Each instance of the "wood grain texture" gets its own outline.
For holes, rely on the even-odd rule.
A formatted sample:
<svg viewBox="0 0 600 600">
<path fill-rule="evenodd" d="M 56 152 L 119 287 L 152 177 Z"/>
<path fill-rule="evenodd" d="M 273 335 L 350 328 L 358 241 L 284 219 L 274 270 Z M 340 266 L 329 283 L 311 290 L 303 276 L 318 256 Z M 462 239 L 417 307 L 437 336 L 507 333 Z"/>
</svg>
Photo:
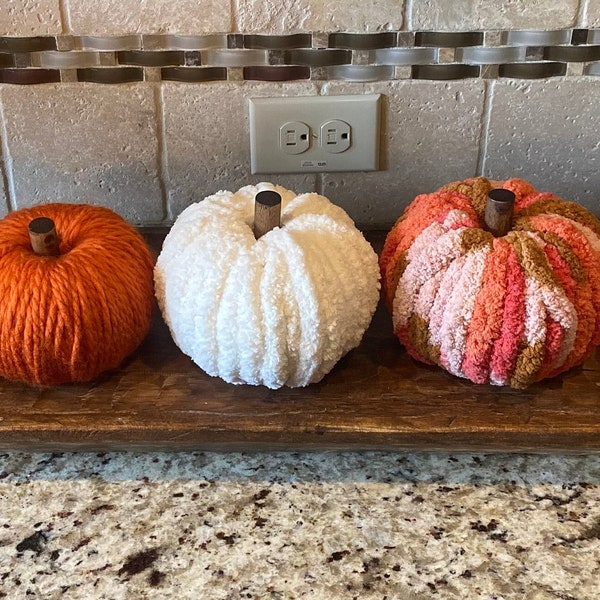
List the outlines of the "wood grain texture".
<svg viewBox="0 0 600 600">
<path fill-rule="evenodd" d="M 412 360 L 392 334 L 390 316 L 380 307 L 360 346 L 346 356 L 322 382 L 302 389 L 270 390 L 264 387 L 234 386 L 206 375 L 176 347 L 156 310 L 153 327 L 145 342 L 119 370 L 106 374 L 92 384 L 42 388 L 4 381 L 0 381 L 0 449 L 43 450 L 324 450 L 411 449 L 415 450 L 573 452 L 600 451 L 600 354 L 598 350 L 583 366 L 523 391 L 471 383 L 452 376 L 437 367 L 428 367 Z M 147 237 L 157 250 L 164 232 L 146 231 Z M 377 249 L 382 245 L 383 234 L 373 234 L 369 237 Z"/>
<path fill-rule="evenodd" d="M 42 256 L 58 256 L 60 253 L 58 238 L 54 222 L 50 218 L 44 217 L 38 217 L 29 223 L 28 229 L 32 248 L 35 254 Z"/>
<path fill-rule="evenodd" d="M 254 224 L 253 230 L 255 238 L 258 239 L 273 229 L 280 226 L 281 216 L 281 196 L 276 192 L 272 190 L 263 190 L 256 195 L 255 201 Z"/>
</svg>

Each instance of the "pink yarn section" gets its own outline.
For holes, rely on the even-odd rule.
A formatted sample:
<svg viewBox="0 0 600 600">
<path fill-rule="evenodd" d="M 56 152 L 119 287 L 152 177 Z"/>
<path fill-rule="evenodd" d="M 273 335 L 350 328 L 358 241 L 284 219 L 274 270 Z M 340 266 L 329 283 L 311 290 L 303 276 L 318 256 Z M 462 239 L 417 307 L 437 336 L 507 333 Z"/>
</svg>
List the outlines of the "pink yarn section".
<svg viewBox="0 0 600 600">
<path fill-rule="evenodd" d="M 490 382 L 497 385 L 503 385 L 508 382 L 513 371 L 519 348 L 519 344 L 524 332 L 525 304 L 525 277 L 512 246 L 507 258 L 506 284 L 505 299 L 503 310 L 502 324 L 499 338 L 495 341 L 490 363 Z"/>
<path fill-rule="evenodd" d="M 490 361 L 495 342 L 501 333 L 503 308 L 506 291 L 506 268 L 508 255 L 511 251 L 510 246 L 503 238 L 493 240 L 492 251 L 487 254 L 485 267 L 482 277 L 481 286 L 476 298 L 473 316 L 469 325 L 465 355 L 462 367 L 466 377 L 477 383 L 485 383 L 489 381 Z"/>
<path fill-rule="evenodd" d="M 451 289 L 446 308 L 442 317 L 442 323 L 439 332 L 441 354 L 440 363 L 450 372 L 459 376 L 465 376 L 462 366 L 465 354 L 467 342 L 468 327 L 472 317 L 485 266 L 486 259 L 491 247 L 485 247 L 467 254 L 464 260 L 457 260 L 453 262 L 458 272 L 454 273 L 448 268 L 448 275 L 454 278 L 455 284 Z"/>
</svg>

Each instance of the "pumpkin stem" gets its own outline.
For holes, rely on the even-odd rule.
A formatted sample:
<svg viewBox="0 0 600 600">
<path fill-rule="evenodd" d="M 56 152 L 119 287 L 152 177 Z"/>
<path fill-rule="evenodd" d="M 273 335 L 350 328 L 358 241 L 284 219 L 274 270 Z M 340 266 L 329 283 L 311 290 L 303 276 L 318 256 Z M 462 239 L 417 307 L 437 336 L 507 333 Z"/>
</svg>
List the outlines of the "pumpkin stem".
<svg viewBox="0 0 600 600">
<path fill-rule="evenodd" d="M 31 243 L 34 253 L 41 256 L 58 256 L 60 253 L 57 234 L 54 222 L 50 218 L 44 217 L 39 217 L 30 222 L 28 228 Z"/>
<path fill-rule="evenodd" d="M 496 237 L 501 237 L 507 234 L 511 230 L 515 199 L 515 195 L 511 190 L 500 188 L 490 190 L 487 197 L 484 219 L 486 229 Z"/>
<path fill-rule="evenodd" d="M 257 240 L 269 231 L 280 226 L 281 208 L 281 197 L 277 192 L 270 190 L 263 190 L 256 194 L 255 199 L 254 228 L 254 235 Z"/>
</svg>

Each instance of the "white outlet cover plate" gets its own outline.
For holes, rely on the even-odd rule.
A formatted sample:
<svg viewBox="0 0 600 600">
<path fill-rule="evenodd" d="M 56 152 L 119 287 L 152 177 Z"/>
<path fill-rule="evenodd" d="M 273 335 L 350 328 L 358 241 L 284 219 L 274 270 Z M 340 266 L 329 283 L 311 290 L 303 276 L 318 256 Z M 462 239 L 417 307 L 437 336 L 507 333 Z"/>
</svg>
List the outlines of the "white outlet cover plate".
<svg viewBox="0 0 600 600">
<path fill-rule="evenodd" d="M 368 94 L 363 95 L 315 96 L 300 97 L 254 98 L 249 100 L 251 167 L 251 173 L 300 173 L 346 171 L 368 171 L 379 170 L 379 161 L 381 94 Z M 298 154 L 285 153 L 280 144 L 280 127 L 287 122 L 304 122 L 310 127 L 310 143 L 307 150 Z M 340 120 L 350 124 L 350 147 L 342 152 L 328 152 L 325 145 L 321 143 L 321 125 L 332 120 Z"/>
</svg>

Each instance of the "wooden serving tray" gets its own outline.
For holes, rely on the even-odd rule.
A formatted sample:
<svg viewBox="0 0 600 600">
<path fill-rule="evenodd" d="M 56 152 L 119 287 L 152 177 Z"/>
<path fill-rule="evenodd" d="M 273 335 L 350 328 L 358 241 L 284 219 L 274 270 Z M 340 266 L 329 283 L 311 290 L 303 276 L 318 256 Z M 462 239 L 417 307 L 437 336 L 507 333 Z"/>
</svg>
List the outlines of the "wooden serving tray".
<svg viewBox="0 0 600 600">
<path fill-rule="evenodd" d="M 521 451 L 547 452 L 554 451 L 581 452 L 600 451 L 600 354 L 598 350 L 583 366 L 522 391 L 475 384 L 453 377 L 437 367 L 425 366 L 411 359 L 392 334 L 390 317 L 381 305 L 360 346 L 346 356 L 322 382 L 300 389 L 269 390 L 263 387 L 231 385 L 205 374 L 175 346 L 157 310 L 149 337 L 120 370 L 106 374 L 92 384 L 40 388 L 0 380 L 0 449 L 33 451 L 102 450 L 382 450 Z M 157 251 L 165 231 L 151 230 L 144 234 Z M 381 247 L 383 233 L 368 234 L 375 248 Z"/>
</svg>

